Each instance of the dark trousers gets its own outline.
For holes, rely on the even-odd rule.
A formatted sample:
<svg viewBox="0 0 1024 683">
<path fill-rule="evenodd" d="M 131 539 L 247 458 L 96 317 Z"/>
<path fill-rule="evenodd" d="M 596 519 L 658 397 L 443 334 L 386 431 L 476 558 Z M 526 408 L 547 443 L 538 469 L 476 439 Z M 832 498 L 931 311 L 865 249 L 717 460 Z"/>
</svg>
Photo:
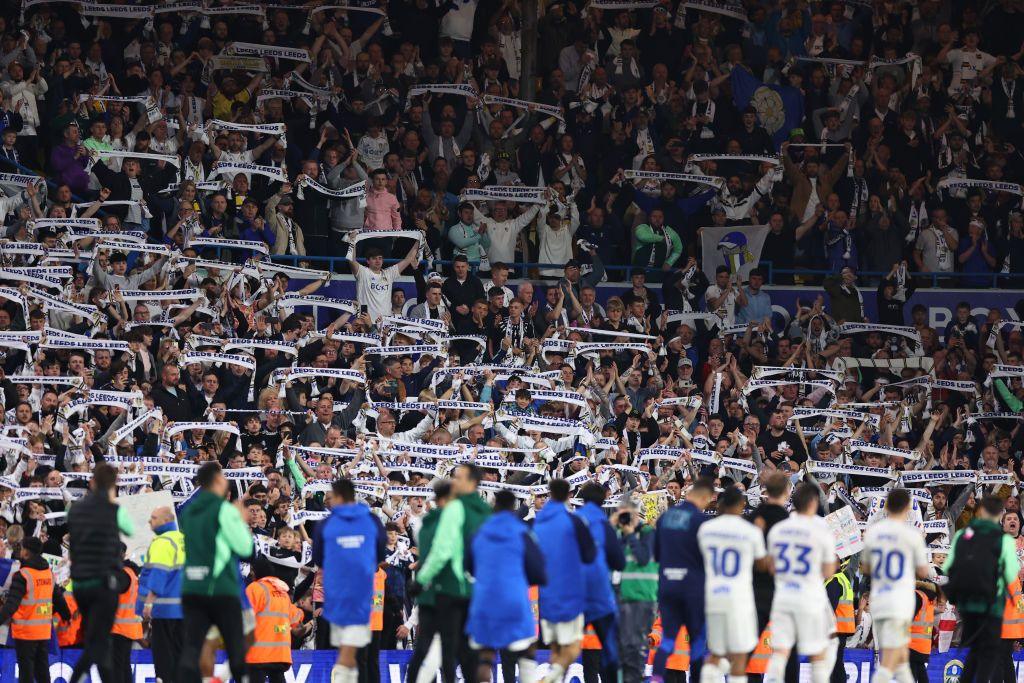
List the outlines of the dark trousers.
<svg viewBox="0 0 1024 683">
<path fill-rule="evenodd" d="M 246 670 L 245 658 L 246 650 L 242 622 L 240 599 L 236 596 L 208 596 L 186 595 L 181 598 L 184 616 L 184 637 L 178 679 L 179 683 L 201 683 L 199 663 L 200 655 L 210 626 L 215 625 L 219 630 L 229 662 L 232 677 L 237 681 L 243 680 Z"/>
<path fill-rule="evenodd" d="M 847 679 L 844 660 L 844 655 L 846 643 L 848 636 L 844 635 L 837 635 L 838 646 L 835 664 L 830 679 L 830 683 L 846 683 Z"/>
<path fill-rule="evenodd" d="M 1002 669 L 998 666 L 1001 647 L 1001 619 L 990 615 L 961 613 L 963 624 L 961 643 L 969 648 L 964 667 L 961 683 L 988 683 L 1002 678 Z"/>
<path fill-rule="evenodd" d="M 407 671 L 406 679 L 408 683 L 415 683 L 420 668 L 431 646 L 434 637 L 439 631 L 439 623 L 438 610 L 436 606 L 419 604 L 418 623 L 414 648 Z M 447 677 L 446 672 L 442 669 L 442 678 L 444 683 L 453 683 L 453 679 Z"/>
<path fill-rule="evenodd" d="M 249 683 L 263 683 L 268 680 L 271 683 L 286 683 L 286 671 L 291 667 L 283 663 L 268 663 L 270 664 L 249 665 Z"/>
<path fill-rule="evenodd" d="M 113 626 L 118 599 L 118 593 L 116 587 L 108 585 L 82 587 L 75 585 L 74 596 L 83 620 L 83 648 L 80 656 L 74 667 L 69 683 L 78 683 L 89 671 L 94 664 L 103 680 L 115 680 L 111 663 L 111 630 Z"/>
<path fill-rule="evenodd" d="M 533 647 L 520 651 L 513 651 L 505 649 L 500 651 L 500 663 L 503 683 L 514 683 L 517 679 L 516 667 L 520 658 L 533 659 L 536 657 L 535 649 Z M 497 680 L 493 676 L 492 672 L 492 680 Z"/>
<path fill-rule="evenodd" d="M 446 681 L 455 681 L 456 664 L 461 666 L 464 683 L 476 683 L 477 654 L 470 649 L 465 632 L 469 601 L 467 600 L 445 595 L 437 595 L 438 621 L 438 632 L 441 638 L 442 660 L 442 670 Z"/>
<path fill-rule="evenodd" d="M 183 619 L 151 619 L 150 639 L 155 675 L 165 683 L 176 683 L 178 664 L 180 660 L 183 642 Z"/>
<path fill-rule="evenodd" d="M 929 660 L 929 656 L 915 651 L 911 650 L 909 654 L 909 664 L 915 683 L 928 683 L 927 665 Z"/>
<path fill-rule="evenodd" d="M 112 659 L 113 679 L 113 683 L 132 683 L 133 679 L 131 665 L 131 653 L 133 641 L 119 634 L 114 634 L 111 639 L 112 649 L 111 655 Z"/>
<path fill-rule="evenodd" d="M 1000 679 L 1005 683 L 1016 683 L 1017 676 L 1013 659 L 1014 643 L 1014 639 L 1001 639 L 1000 644 L 1001 651 L 1000 656 L 1000 663 L 995 678 Z M 1001 677 L 999 673 L 1001 670 Z"/>
<path fill-rule="evenodd" d="M 50 683 L 51 679 L 49 673 L 48 650 L 49 640 L 21 640 L 15 639 L 14 644 L 19 670 L 18 683 Z"/>
<path fill-rule="evenodd" d="M 683 671 L 670 670 L 666 669 L 663 679 L 665 683 L 687 683 L 687 672 Z M 691 675 L 690 680 L 694 680 Z"/>
<path fill-rule="evenodd" d="M 583 670 L 583 677 L 584 683 L 599 683 L 599 678 L 602 673 L 601 668 L 601 650 L 591 649 L 581 650 L 581 659 Z"/>
<path fill-rule="evenodd" d="M 655 656 L 653 668 L 655 674 L 664 674 L 667 660 L 674 650 L 675 642 L 681 627 L 686 626 L 690 639 L 691 665 L 690 674 L 691 680 L 699 681 L 703 660 L 707 652 L 706 642 L 703 592 L 694 592 L 690 594 L 666 595 L 659 595 L 659 608 L 663 629 L 662 642 Z"/>
<path fill-rule="evenodd" d="M 381 633 L 381 650 L 392 650 L 397 649 L 398 641 L 396 633 L 398 628 L 403 625 L 404 621 L 401 601 L 386 599 L 384 604 L 383 621 L 383 630 Z"/>
<path fill-rule="evenodd" d="M 371 641 L 367 646 L 360 648 L 357 653 L 358 679 L 359 683 L 378 683 L 380 680 L 380 673 L 379 660 L 382 638 L 382 631 L 373 631 Z"/>
<path fill-rule="evenodd" d="M 618 645 L 617 614 L 613 612 L 598 619 L 591 620 L 591 624 L 602 646 L 600 653 L 600 672 L 601 680 L 614 682 L 618 681 L 620 664 Z"/>
</svg>

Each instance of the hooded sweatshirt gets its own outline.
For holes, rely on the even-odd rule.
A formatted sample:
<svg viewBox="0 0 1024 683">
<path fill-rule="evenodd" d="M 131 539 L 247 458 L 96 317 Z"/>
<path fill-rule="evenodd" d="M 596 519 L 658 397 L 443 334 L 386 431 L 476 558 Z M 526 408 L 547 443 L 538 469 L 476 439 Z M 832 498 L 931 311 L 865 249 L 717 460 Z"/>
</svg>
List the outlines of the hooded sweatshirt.
<svg viewBox="0 0 1024 683">
<path fill-rule="evenodd" d="M 494 514 L 481 525 L 472 542 L 466 557 L 466 568 L 474 578 L 474 591 L 470 605 L 466 630 L 476 643 L 495 649 L 503 649 L 516 642 L 535 636 L 535 623 L 528 595 L 530 585 L 544 585 L 546 581 L 543 556 L 532 533 L 526 524 L 512 511 L 501 511 Z"/>
<path fill-rule="evenodd" d="M 313 535 L 313 560 L 323 571 L 324 604 L 323 615 L 330 623 L 340 626 L 364 626 L 369 624 L 373 594 L 373 579 L 379 564 L 387 557 L 386 534 L 380 520 L 362 502 L 337 505 L 332 510 L 330 516 L 318 525 Z"/>
</svg>

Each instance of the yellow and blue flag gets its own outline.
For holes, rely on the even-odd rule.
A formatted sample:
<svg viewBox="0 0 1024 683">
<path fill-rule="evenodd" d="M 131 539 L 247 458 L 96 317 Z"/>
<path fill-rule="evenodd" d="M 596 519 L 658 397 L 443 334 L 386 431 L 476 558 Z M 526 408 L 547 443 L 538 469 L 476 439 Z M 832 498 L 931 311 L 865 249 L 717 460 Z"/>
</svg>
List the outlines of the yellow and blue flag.
<svg viewBox="0 0 1024 683">
<path fill-rule="evenodd" d="M 755 109 L 761 124 L 774 139 L 777 149 L 788 136 L 791 130 L 800 127 L 803 119 L 803 95 L 797 88 L 764 83 L 742 67 L 732 68 L 730 76 L 734 104 L 742 111 L 749 105 Z"/>
</svg>

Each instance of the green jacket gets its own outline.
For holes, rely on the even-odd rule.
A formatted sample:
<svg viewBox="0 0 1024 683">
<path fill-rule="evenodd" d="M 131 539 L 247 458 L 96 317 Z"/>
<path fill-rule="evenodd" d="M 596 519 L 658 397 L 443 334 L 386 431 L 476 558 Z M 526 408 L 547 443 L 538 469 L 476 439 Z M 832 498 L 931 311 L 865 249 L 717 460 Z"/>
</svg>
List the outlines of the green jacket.
<svg viewBox="0 0 1024 683">
<path fill-rule="evenodd" d="M 423 517 L 421 527 L 416 540 L 420 560 L 424 560 L 429 555 L 441 516 L 443 510 L 439 508 L 434 508 Z M 434 587 L 425 587 L 417 599 L 418 604 L 432 606 L 436 603 L 436 591 Z"/>
<path fill-rule="evenodd" d="M 659 233 L 651 226 L 645 223 L 638 226 L 635 231 L 635 244 L 633 256 L 633 265 L 647 265 L 647 261 L 657 266 L 666 263 L 671 266 L 680 258 L 683 252 L 683 245 L 678 233 L 672 228 L 668 226 L 663 226 L 663 232 Z"/>
<path fill-rule="evenodd" d="M 179 514 L 179 526 L 185 538 L 185 558 L 182 587 L 182 594 L 240 596 L 242 586 L 238 560 L 250 557 L 254 548 L 251 533 L 236 507 L 224 499 L 208 491 L 200 491 L 192 502 L 187 504 Z"/>
<path fill-rule="evenodd" d="M 1016 545 L 1014 539 L 1004 533 L 998 523 L 988 520 L 976 518 L 971 521 L 966 528 L 956 532 L 952 542 L 950 551 L 943 565 L 943 571 L 948 574 L 949 570 L 955 561 L 957 544 L 965 529 L 970 528 L 982 532 L 996 532 L 1001 534 L 1001 553 L 999 562 L 1001 571 L 998 577 L 997 593 L 999 597 L 992 606 L 976 601 L 967 601 L 962 605 L 957 606 L 961 612 L 977 614 L 987 613 L 991 616 L 999 617 L 1003 614 L 1007 592 L 1007 587 L 1017 576 L 1020 570 L 1020 565 L 1016 552 Z"/>
<path fill-rule="evenodd" d="M 428 553 L 422 567 L 417 574 L 417 581 L 426 587 L 436 580 L 435 588 L 439 594 L 467 599 L 471 596 L 471 587 L 466 578 L 463 562 L 466 547 L 470 542 L 478 529 L 491 513 L 491 509 L 476 492 L 458 497 L 444 507 Z"/>
</svg>

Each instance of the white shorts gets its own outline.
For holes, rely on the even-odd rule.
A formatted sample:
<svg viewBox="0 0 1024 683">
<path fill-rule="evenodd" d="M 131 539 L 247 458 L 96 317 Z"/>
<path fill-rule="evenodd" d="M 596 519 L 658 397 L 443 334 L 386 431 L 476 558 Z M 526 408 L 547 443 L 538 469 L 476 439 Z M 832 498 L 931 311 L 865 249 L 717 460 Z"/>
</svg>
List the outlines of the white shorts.
<svg viewBox="0 0 1024 683">
<path fill-rule="evenodd" d="M 904 649 L 908 647 L 910 640 L 909 629 L 912 621 L 895 618 L 880 618 L 873 620 L 872 625 L 876 649 Z"/>
<path fill-rule="evenodd" d="M 348 646 L 358 648 L 364 647 L 370 643 L 372 639 L 372 632 L 369 625 L 354 625 L 342 626 L 331 624 L 330 631 L 330 637 L 331 645 L 335 647 L 344 646 Z"/>
<path fill-rule="evenodd" d="M 521 652 L 526 650 L 536 641 L 536 637 L 531 637 L 512 642 L 505 648 L 501 648 L 512 652 Z M 480 644 L 471 637 L 468 638 L 471 649 L 478 650 L 482 650 L 486 648 L 486 646 Z"/>
<path fill-rule="evenodd" d="M 575 644 L 582 641 L 584 633 L 584 616 L 581 614 L 572 621 L 564 622 L 552 622 L 542 619 L 540 621 L 541 633 L 543 642 L 550 644 L 557 644 L 561 646 L 565 646 Z"/>
<path fill-rule="evenodd" d="M 754 650 L 757 645 L 759 637 L 756 612 L 751 610 L 737 610 L 724 613 L 709 613 L 706 617 L 706 633 L 708 648 L 713 655 L 722 656 L 733 654 L 746 654 Z"/>
<path fill-rule="evenodd" d="M 777 610 L 773 609 L 770 616 L 772 643 L 777 650 L 792 650 L 795 644 L 798 654 L 807 656 L 821 654 L 825 651 L 835 630 L 835 619 L 832 611 L 803 611 Z"/>
</svg>

